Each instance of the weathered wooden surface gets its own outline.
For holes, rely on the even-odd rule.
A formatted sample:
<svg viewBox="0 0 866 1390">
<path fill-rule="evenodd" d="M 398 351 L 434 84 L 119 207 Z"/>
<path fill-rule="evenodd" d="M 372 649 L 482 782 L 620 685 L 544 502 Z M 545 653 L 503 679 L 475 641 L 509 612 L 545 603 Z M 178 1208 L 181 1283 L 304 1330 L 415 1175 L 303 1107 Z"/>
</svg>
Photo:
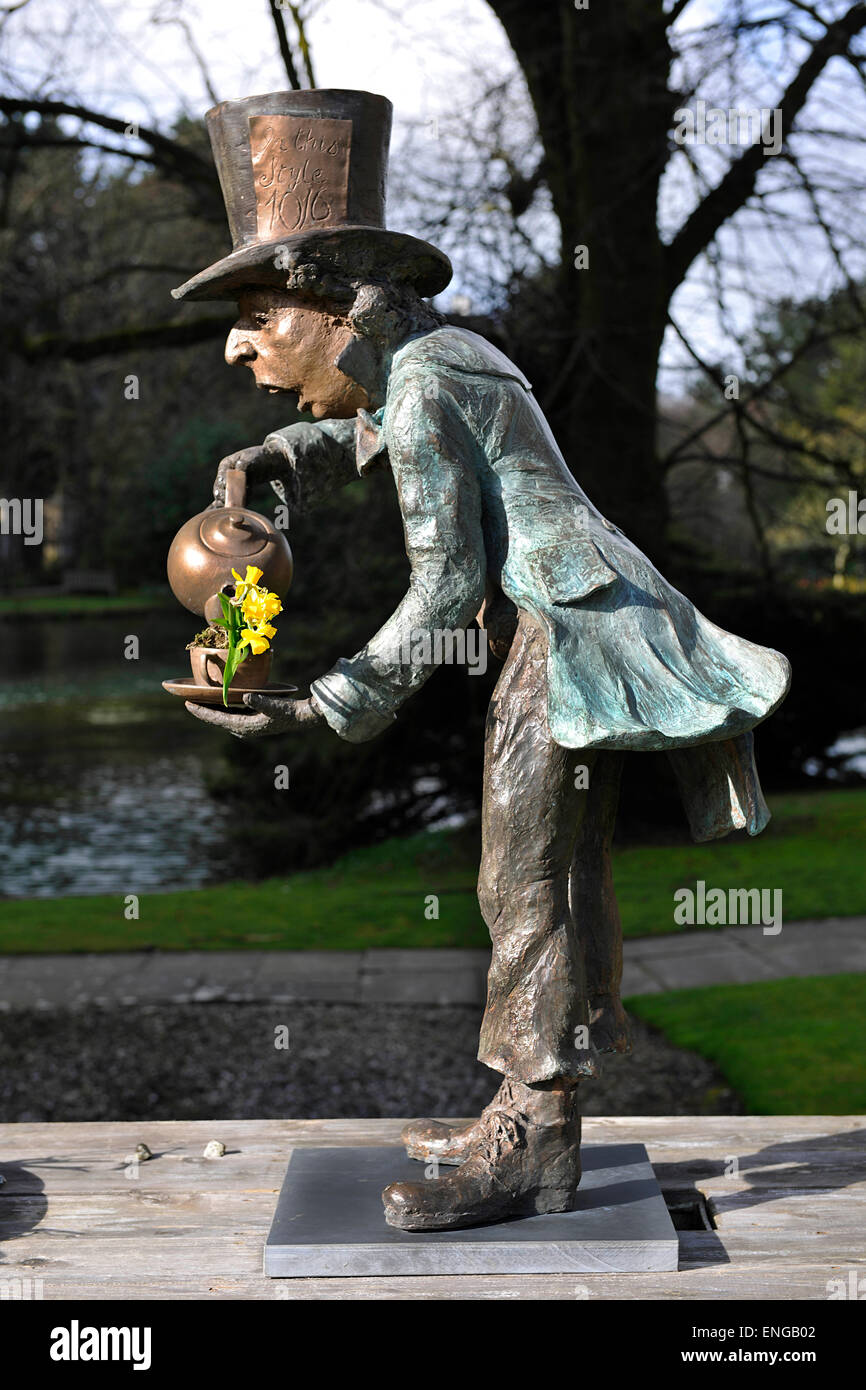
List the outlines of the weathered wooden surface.
<svg viewBox="0 0 866 1390">
<path fill-rule="evenodd" d="M 825 1300 L 830 1279 L 866 1278 L 866 1117 L 712 1117 L 593 1119 L 585 1122 L 586 1142 L 645 1142 L 665 1192 L 699 1191 L 709 1199 L 718 1229 L 682 1232 L 680 1271 L 670 1274 L 427 1278 L 268 1280 L 260 1273 L 263 1245 L 292 1146 L 397 1142 L 402 1120 L 188 1122 L 0 1125 L 0 1289 L 15 1292 L 14 1280 L 41 1280 L 44 1299 L 541 1299 L 750 1299 Z M 138 1142 L 146 1142 L 156 1157 L 132 1171 L 123 1162 Z M 206 1161 L 200 1154 L 210 1138 L 223 1140 L 226 1157 Z"/>
</svg>

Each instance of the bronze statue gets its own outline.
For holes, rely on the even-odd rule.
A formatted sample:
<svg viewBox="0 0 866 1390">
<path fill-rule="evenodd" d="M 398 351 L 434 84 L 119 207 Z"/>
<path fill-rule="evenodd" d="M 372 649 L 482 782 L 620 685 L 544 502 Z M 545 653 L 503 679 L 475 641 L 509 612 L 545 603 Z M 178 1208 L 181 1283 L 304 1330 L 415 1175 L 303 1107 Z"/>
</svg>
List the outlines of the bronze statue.
<svg viewBox="0 0 866 1390">
<path fill-rule="evenodd" d="M 790 673 L 785 657 L 723 631 L 703 617 L 590 502 L 568 470 L 522 371 L 480 336 L 449 325 L 425 300 L 449 283 L 450 263 L 435 247 L 383 227 L 390 104 L 370 93 L 315 91 L 278 93 L 222 104 L 207 114 L 235 250 L 175 291 L 176 298 L 236 298 L 240 314 L 226 344 L 227 361 L 249 367 L 260 390 L 291 393 L 315 422 L 288 426 L 221 462 L 214 497 L 222 505 L 226 469 L 244 469 L 251 484 L 268 481 L 291 508 L 307 508 L 374 468 L 390 468 L 401 506 L 412 580 L 396 612 L 359 652 L 313 682 L 309 698 L 293 701 L 246 695 L 249 712 L 233 714 L 188 704 L 193 715 L 241 737 L 261 737 L 325 720 L 344 740 L 364 741 L 387 729 L 408 696 L 434 672 L 436 645 L 416 638 L 464 629 L 477 617 L 503 664 L 487 722 L 479 901 L 494 947 L 478 1057 L 504 1079 L 480 1119 L 464 1131 L 421 1120 L 403 1133 L 410 1156 L 456 1167 L 448 1177 L 391 1185 L 383 1195 L 387 1222 L 411 1231 L 471 1226 L 513 1215 L 569 1210 L 581 1177 L 578 1083 L 597 1074 L 599 1052 L 629 1050 L 627 1024 L 620 1001 L 621 933 L 611 878 L 610 849 L 624 752 L 665 749 L 674 764 L 695 839 L 712 839 L 740 826 L 758 834 L 768 819 L 755 768 L 751 730 L 785 698 Z"/>
</svg>

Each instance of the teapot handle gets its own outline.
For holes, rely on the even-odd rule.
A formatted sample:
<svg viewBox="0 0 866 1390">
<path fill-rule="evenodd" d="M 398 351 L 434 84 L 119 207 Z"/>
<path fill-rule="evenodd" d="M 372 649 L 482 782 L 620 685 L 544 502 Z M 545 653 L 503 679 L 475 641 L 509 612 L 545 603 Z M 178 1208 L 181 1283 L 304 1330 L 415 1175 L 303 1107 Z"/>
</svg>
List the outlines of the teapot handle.
<svg viewBox="0 0 866 1390">
<path fill-rule="evenodd" d="M 227 469 L 225 473 L 225 506 L 241 508 L 245 506 L 247 478 L 245 469 Z"/>
</svg>

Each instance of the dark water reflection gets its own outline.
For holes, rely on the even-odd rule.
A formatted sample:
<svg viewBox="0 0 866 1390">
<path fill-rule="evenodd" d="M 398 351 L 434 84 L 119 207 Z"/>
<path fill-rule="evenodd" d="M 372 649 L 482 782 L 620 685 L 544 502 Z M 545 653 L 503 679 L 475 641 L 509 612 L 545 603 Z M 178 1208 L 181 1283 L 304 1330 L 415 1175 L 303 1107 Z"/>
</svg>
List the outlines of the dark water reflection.
<svg viewBox="0 0 866 1390">
<path fill-rule="evenodd" d="M 186 673 L 185 645 L 195 629 L 196 619 L 172 612 L 137 616 L 0 624 L 3 658 L 0 676 L 0 895 L 41 896 L 182 888 L 239 875 L 225 814 L 206 787 L 208 761 L 218 755 L 214 734 L 187 716 L 181 704 L 159 690 L 161 679 Z M 139 637 L 139 659 L 124 659 L 126 637 Z"/>
</svg>

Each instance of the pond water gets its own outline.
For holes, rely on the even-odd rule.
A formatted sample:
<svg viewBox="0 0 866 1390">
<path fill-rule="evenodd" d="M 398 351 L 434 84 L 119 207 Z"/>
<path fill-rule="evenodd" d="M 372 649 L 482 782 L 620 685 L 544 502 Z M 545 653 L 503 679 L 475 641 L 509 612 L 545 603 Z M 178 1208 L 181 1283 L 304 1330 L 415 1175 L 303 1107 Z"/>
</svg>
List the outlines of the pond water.
<svg viewBox="0 0 866 1390">
<path fill-rule="evenodd" d="M 239 876 L 222 810 L 209 794 L 205 771 L 224 736 L 199 724 L 159 687 L 165 677 L 187 674 L 185 645 L 195 629 L 195 619 L 181 612 L 0 624 L 3 653 L 0 695 L 0 896 L 45 896 L 183 888 Z M 139 638 L 139 659 L 125 659 L 124 650 L 129 634 Z"/>
</svg>

